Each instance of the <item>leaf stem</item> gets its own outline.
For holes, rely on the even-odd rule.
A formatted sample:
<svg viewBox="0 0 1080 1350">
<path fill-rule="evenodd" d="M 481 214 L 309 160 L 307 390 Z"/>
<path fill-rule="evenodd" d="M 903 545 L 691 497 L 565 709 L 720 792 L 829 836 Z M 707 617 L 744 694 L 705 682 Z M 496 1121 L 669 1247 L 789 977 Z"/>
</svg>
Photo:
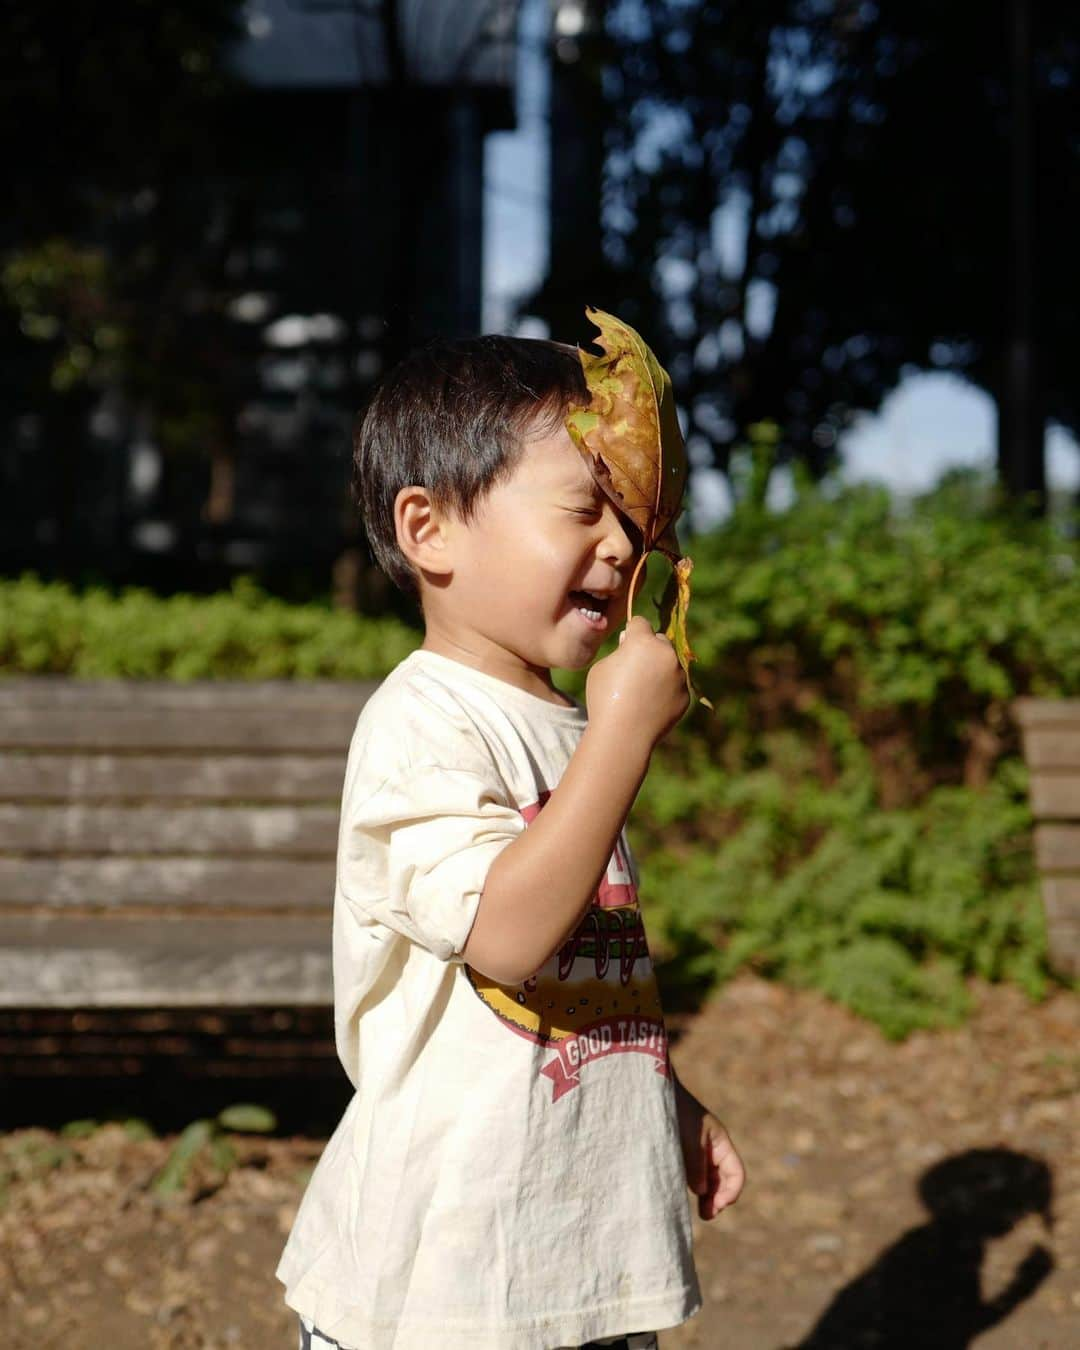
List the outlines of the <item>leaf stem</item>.
<svg viewBox="0 0 1080 1350">
<path fill-rule="evenodd" d="M 651 550 L 645 550 L 642 555 L 631 577 L 628 594 L 626 622 L 628 625 L 633 616 L 633 607 L 636 594 L 638 579 L 650 554 Z"/>
</svg>

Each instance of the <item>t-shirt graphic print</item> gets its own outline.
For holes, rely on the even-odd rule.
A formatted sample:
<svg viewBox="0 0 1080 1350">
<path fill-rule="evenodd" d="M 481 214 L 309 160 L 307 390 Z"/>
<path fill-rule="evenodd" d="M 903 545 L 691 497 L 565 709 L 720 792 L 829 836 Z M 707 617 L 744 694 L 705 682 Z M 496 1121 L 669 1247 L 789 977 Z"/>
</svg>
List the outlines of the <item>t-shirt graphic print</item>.
<svg viewBox="0 0 1080 1350">
<path fill-rule="evenodd" d="M 594 900 L 566 942 L 534 975 L 518 986 L 500 985 L 466 965 L 467 977 L 480 998 L 515 1033 L 552 1050 L 552 1055 L 539 1071 L 553 1083 L 553 1102 L 577 1088 L 589 1065 L 614 1054 L 631 1053 L 651 1056 L 659 1073 L 668 1075 L 668 1047 L 656 982 L 638 902 L 637 887 L 625 842 L 619 838 Z M 535 819 L 552 794 L 545 791 L 537 802 L 520 811 L 527 824 Z"/>
</svg>

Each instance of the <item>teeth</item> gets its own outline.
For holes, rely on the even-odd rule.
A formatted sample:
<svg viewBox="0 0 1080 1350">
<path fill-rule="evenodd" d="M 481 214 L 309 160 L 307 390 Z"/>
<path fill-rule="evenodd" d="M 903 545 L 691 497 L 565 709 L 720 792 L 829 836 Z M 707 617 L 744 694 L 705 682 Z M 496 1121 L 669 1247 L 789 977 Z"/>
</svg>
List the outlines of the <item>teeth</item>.
<svg viewBox="0 0 1080 1350">
<path fill-rule="evenodd" d="M 578 606 L 579 611 L 585 615 L 588 618 L 594 621 L 598 621 L 602 616 L 600 611 L 587 609 L 582 606 Z"/>
</svg>

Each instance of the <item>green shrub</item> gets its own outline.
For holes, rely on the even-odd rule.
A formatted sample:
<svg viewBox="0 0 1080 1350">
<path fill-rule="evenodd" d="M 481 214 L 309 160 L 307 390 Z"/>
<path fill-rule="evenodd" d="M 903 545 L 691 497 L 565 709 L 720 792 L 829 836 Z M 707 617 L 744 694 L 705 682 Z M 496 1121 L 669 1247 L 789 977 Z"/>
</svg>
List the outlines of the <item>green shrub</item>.
<svg viewBox="0 0 1080 1350">
<path fill-rule="evenodd" d="M 809 492 L 784 514 L 737 516 L 731 527 L 695 540 L 693 634 L 703 692 L 726 705 L 721 727 L 733 716 L 742 727 L 754 701 L 758 717 L 805 728 L 844 712 L 859 738 L 873 745 L 888 736 L 923 774 L 952 776 L 990 756 L 993 741 L 1012 737 L 1007 704 L 1020 693 L 1054 696 L 1080 690 L 1080 548 L 1048 526 L 1003 515 L 982 517 L 959 514 L 933 495 L 903 515 L 894 511 L 884 490 L 848 490 L 835 500 Z M 916 793 L 930 784 L 916 779 Z"/>
<path fill-rule="evenodd" d="M 746 965 L 786 981 L 814 986 L 876 1021 L 890 1035 L 957 1020 L 966 1009 L 965 976 L 1014 981 L 1036 998 L 1046 990 L 1045 935 L 1030 847 L 1030 819 L 1022 764 L 1010 758 L 984 790 L 941 785 L 915 807 L 885 810 L 876 805 L 869 763 L 826 789 L 814 778 L 784 772 L 784 760 L 741 774 L 710 770 L 698 801 L 668 752 L 649 774 L 634 818 L 634 844 L 643 862 L 644 902 L 675 984 L 700 989 Z"/>
<path fill-rule="evenodd" d="M 698 683 L 717 713 L 693 712 L 658 752 L 631 821 L 650 922 L 666 971 L 669 1003 L 746 967 L 820 989 L 896 1035 L 963 1016 L 968 977 L 1014 981 L 1035 998 L 1047 987 L 1044 930 L 1032 860 L 1025 774 L 1010 708 L 1017 695 L 1080 695 L 1080 545 L 1049 526 L 975 506 L 962 481 L 956 482 L 901 513 L 881 490 L 802 491 L 793 508 L 777 514 L 747 505 L 724 527 L 688 542 L 695 564 L 690 624 Z M 283 604 L 246 583 L 210 599 L 72 591 L 25 578 L 0 584 L 0 672 L 173 678 L 378 678 L 417 645 L 419 634 L 396 621 Z M 579 672 L 562 682 L 580 695 L 586 678 Z M 663 567 L 649 573 L 662 586 Z"/>
<path fill-rule="evenodd" d="M 116 596 L 98 588 L 75 594 L 69 587 L 28 577 L 0 582 L 0 674 L 63 674 L 87 678 L 234 679 L 365 679 L 382 677 L 420 642 L 416 631 L 392 618 L 365 618 L 317 604 L 294 605 L 272 598 L 248 581 L 238 581 L 229 592 L 203 597 L 182 594 L 163 599 L 143 590 L 129 589 Z"/>
<path fill-rule="evenodd" d="M 681 986 L 698 990 L 744 966 L 818 988 L 876 1021 L 891 1035 L 956 1020 L 965 1011 L 968 976 L 1012 980 L 1036 997 L 1046 988 L 1045 933 L 1032 860 L 1025 774 L 1010 706 L 1018 695 L 1062 696 L 1080 693 L 1080 548 L 1043 523 L 959 510 L 955 493 L 937 494 L 898 514 L 882 491 L 860 489 L 835 497 L 805 491 L 792 510 L 778 514 L 744 510 L 726 527 L 689 543 L 696 562 L 690 634 L 699 660 L 696 681 L 717 707 L 715 718 L 697 709 L 656 755 L 633 819 L 633 840 L 643 863 L 646 900 L 675 999 Z"/>
</svg>

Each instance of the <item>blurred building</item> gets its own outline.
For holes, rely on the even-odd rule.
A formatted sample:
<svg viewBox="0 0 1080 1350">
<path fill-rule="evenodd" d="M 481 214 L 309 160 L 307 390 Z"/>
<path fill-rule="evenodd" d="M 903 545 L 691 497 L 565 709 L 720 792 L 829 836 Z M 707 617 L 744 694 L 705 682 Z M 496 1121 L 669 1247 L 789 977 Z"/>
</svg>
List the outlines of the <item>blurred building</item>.
<svg viewBox="0 0 1080 1350">
<path fill-rule="evenodd" d="M 486 133 L 513 125 L 517 0 L 253 0 L 238 10 L 243 27 L 226 54 L 233 79 L 227 128 L 215 143 L 178 166 L 171 232 L 191 257 L 177 268 L 161 304 L 175 306 L 173 383 L 145 375 L 137 392 L 120 381 L 56 400 L 63 410 L 0 406 L 0 568 L 205 589 L 246 571 L 297 592 L 325 589 L 332 566 L 356 541 L 346 494 L 352 418 L 374 379 L 407 349 L 431 335 L 475 333 L 480 324 L 483 148 Z"/>
</svg>

